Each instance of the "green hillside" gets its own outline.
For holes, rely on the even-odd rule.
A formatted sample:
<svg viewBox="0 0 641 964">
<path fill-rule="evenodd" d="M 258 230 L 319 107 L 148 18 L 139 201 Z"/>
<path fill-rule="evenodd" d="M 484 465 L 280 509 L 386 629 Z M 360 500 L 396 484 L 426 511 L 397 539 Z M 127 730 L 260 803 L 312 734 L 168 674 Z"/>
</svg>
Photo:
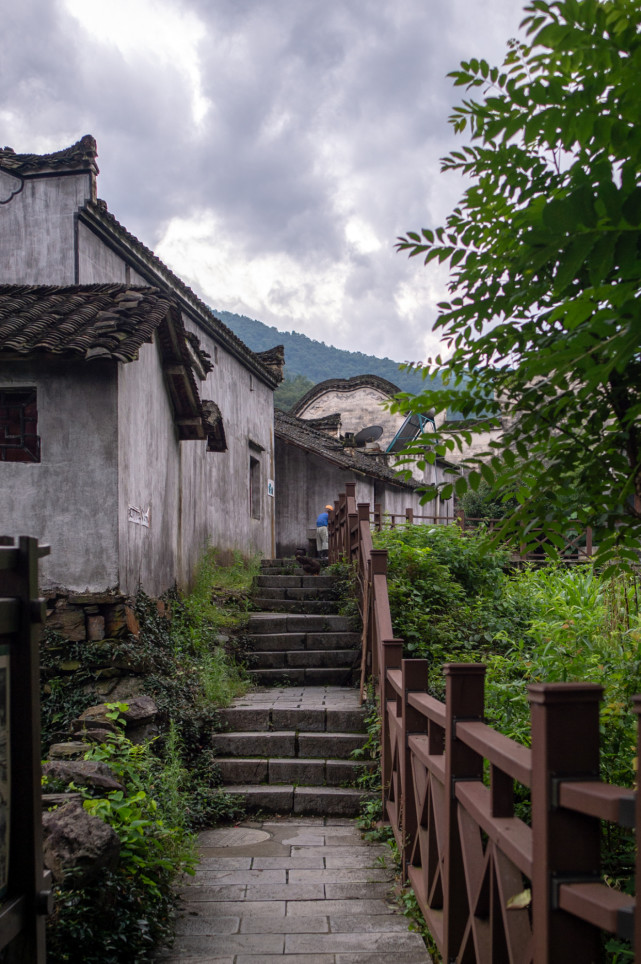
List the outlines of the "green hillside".
<svg viewBox="0 0 641 964">
<path fill-rule="evenodd" d="M 348 378 L 356 375 L 375 374 L 390 381 L 404 391 L 417 392 L 423 384 L 419 374 L 399 371 L 399 363 L 387 358 L 380 358 L 362 353 L 342 350 L 295 332 L 284 332 L 247 317 L 224 311 L 215 311 L 216 315 L 244 342 L 254 351 L 263 351 L 283 343 L 285 351 L 286 375 L 290 379 L 301 375 L 315 384 L 330 378 Z"/>
</svg>

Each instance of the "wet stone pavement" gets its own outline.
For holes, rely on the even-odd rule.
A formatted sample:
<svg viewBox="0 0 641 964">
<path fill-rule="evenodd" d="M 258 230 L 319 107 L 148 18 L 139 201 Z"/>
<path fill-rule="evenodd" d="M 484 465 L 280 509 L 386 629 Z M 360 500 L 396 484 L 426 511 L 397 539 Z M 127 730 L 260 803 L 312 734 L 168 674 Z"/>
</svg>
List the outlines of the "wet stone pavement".
<svg viewBox="0 0 641 964">
<path fill-rule="evenodd" d="M 364 842 L 353 819 L 331 817 L 287 818 L 245 822 L 234 828 L 220 828 L 199 834 L 200 863 L 194 878 L 185 878 L 175 944 L 156 959 L 163 964 L 264 964 L 277 961 L 292 964 L 388 964 L 428 964 L 432 961 L 419 934 L 410 932 L 408 922 L 390 896 L 394 875 L 387 846 Z"/>
</svg>

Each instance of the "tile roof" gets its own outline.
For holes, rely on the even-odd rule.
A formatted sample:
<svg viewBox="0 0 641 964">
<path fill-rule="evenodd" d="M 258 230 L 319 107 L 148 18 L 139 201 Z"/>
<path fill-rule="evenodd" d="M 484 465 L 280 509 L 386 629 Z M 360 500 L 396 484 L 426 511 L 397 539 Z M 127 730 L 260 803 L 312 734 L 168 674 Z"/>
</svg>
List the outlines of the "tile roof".
<svg viewBox="0 0 641 964">
<path fill-rule="evenodd" d="M 73 145 L 60 151 L 42 155 L 28 154 L 18 154 L 10 147 L 0 148 L 0 167 L 20 175 L 28 175 L 47 172 L 56 172 L 88 170 L 97 175 L 98 170 L 95 160 L 97 156 L 97 147 L 95 139 L 90 135 L 86 135 Z"/>
<path fill-rule="evenodd" d="M 135 362 L 142 344 L 151 342 L 156 332 L 161 349 L 163 364 L 181 438 L 204 438 L 203 412 L 192 368 L 180 311 L 174 300 L 160 289 L 111 284 L 80 286 L 46 286 L 0 285 L 0 361 L 16 356 L 53 355 L 83 359 L 110 359 L 123 363 Z"/>
<path fill-rule="evenodd" d="M 303 411 L 311 401 L 328 391 L 350 392 L 360 388 L 375 388 L 391 397 L 402 390 L 388 380 L 374 374 L 362 374 L 347 379 L 343 378 L 328 379 L 314 385 L 307 393 L 300 398 L 292 409 L 295 414 Z"/>
<path fill-rule="evenodd" d="M 197 296 L 194 291 L 109 212 L 105 201 L 99 198 L 96 202 L 88 201 L 78 212 L 80 220 L 86 223 L 93 231 L 97 231 L 108 242 L 114 239 L 122 244 L 131 253 L 139 259 L 143 268 L 147 267 L 147 272 L 153 283 L 166 285 L 192 309 L 192 313 L 204 328 L 209 330 L 212 337 L 239 359 L 271 387 L 275 388 L 281 379 L 275 373 L 272 367 L 261 359 L 259 355 L 250 350 L 215 314 L 212 309 Z"/>
<path fill-rule="evenodd" d="M 380 479 L 403 488 L 414 489 L 420 484 L 414 480 L 408 481 L 400 477 L 393 469 L 389 468 L 384 459 L 379 456 L 366 454 L 363 450 L 355 448 L 346 448 L 340 440 L 314 428 L 303 419 L 276 409 L 274 415 L 275 435 L 284 441 L 317 455 L 340 467 L 364 475 Z"/>
<path fill-rule="evenodd" d="M 172 302 L 165 293 L 153 288 L 104 284 L 84 286 L 38 286 L 0 285 L 0 352 L 15 352 L 19 354 L 48 353 L 82 356 L 86 358 L 109 357 L 124 362 L 134 361 L 142 344 L 151 340 L 153 333 L 172 307 Z"/>
</svg>

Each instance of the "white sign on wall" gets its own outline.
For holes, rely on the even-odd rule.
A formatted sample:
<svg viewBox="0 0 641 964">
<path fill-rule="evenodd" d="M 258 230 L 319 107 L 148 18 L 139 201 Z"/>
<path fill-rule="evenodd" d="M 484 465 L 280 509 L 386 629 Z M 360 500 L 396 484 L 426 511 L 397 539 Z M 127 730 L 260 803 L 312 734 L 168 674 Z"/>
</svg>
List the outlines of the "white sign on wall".
<svg viewBox="0 0 641 964">
<path fill-rule="evenodd" d="M 269 497 L 274 497 L 275 491 L 275 485 L 274 480 L 268 479 L 267 482 L 267 493 Z"/>
<path fill-rule="evenodd" d="M 135 524 L 150 528 L 150 515 L 151 511 L 150 506 L 145 509 L 135 506 L 129 505 L 128 510 L 128 521 Z"/>
</svg>

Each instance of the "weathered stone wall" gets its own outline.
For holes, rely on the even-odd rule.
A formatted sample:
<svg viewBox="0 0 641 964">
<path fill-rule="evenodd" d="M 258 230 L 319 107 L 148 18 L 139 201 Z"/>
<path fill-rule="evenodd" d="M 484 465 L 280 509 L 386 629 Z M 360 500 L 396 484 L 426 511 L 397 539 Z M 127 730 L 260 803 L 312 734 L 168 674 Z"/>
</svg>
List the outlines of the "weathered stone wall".
<svg viewBox="0 0 641 964">
<path fill-rule="evenodd" d="M 37 392 L 38 430 L 41 440 L 41 463 L 15 463 L 0 461 L 0 535 L 29 535 L 51 545 L 51 554 L 41 561 L 41 580 L 43 587 L 62 586 L 76 591 L 102 589 L 117 586 L 119 581 L 117 510 L 117 366 L 113 361 L 31 360 L 6 362 L 0 370 L 0 388 L 36 387 Z"/>
</svg>

